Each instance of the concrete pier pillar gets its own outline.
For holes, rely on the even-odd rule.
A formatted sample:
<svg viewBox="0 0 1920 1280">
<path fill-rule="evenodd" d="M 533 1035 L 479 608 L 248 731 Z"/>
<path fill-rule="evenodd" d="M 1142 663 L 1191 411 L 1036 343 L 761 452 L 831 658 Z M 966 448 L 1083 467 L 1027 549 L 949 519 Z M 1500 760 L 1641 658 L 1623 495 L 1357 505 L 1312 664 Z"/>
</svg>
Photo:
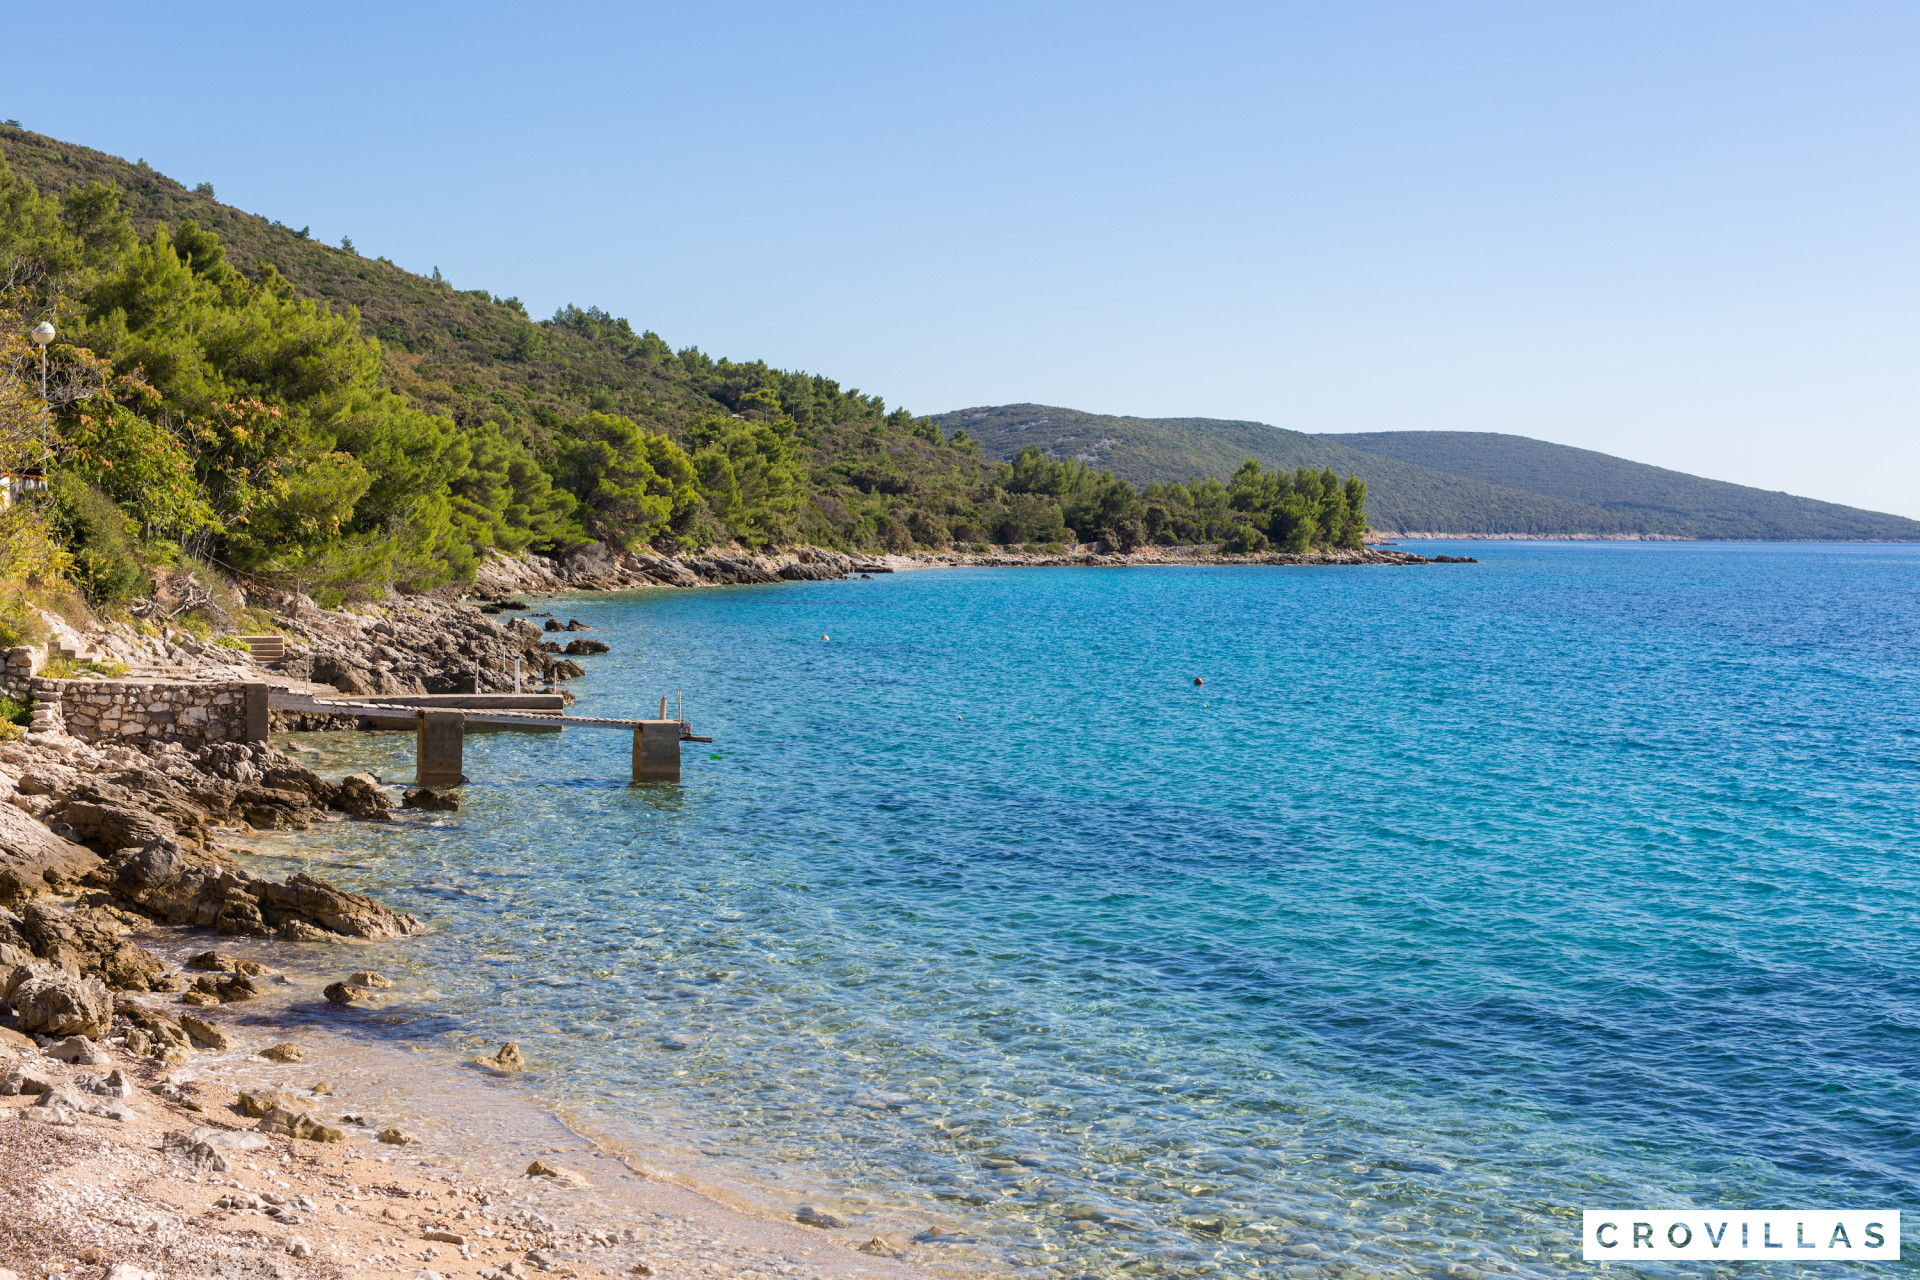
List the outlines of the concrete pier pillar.
<svg viewBox="0 0 1920 1280">
<path fill-rule="evenodd" d="M 244 686 L 245 740 L 250 743 L 265 743 L 269 740 L 270 718 L 269 685 L 263 683 L 249 683 Z"/>
<path fill-rule="evenodd" d="M 635 782 L 680 782 L 680 722 L 662 719 L 640 722 L 634 732 L 632 754 L 632 775 Z"/>
<path fill-rule="evenodd" d="M 422 709 L 418 714 L 417 729 L 417 785 L 425 787 L 441 787 L 458 785 L 466 781 L 463 772 L 463 745 L 465 716 L 459 711 Z"/>
</svg>

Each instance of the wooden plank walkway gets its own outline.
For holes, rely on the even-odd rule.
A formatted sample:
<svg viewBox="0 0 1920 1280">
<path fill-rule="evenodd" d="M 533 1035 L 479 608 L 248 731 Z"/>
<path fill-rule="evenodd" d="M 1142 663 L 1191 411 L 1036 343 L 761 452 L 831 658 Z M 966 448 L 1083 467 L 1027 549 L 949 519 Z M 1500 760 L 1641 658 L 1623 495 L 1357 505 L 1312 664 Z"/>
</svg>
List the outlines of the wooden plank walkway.
<svg viewBox="0 0 1920 1280">
<path fill-rule="evenodd" d="M 394 727 L 409 727 L 415 722 L 415 708 L 399 704 L 358 700 L 348 696 L 328 698 L 274 688 L 270 693 L 269 704 L 272 710 L 312 715 L 352 715 L 375 721 L 392 721 Z M 656 724 L 662 721 L 567 715 L 561 712 L 495 709 L 460 709 L 465 725 L 533 729 L 597 728 L 632 732 L 647 724 Z"/>
</svg>

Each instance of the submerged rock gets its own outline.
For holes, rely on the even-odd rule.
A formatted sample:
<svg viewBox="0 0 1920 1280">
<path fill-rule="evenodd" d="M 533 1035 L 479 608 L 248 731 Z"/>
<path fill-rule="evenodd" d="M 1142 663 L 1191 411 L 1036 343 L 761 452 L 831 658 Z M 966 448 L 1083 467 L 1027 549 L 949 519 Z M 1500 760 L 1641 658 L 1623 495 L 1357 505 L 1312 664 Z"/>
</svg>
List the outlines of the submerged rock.
<svg viewBox="0 0 1920 1280">
<path fill-rule="evenodd" d="M 194 983 L 194 992 L 211 997 L 218 1003 L 234 1003 L 256 998 L 259 993 L 258 987 L 249 976 L 238 973 L 229 973 L 217 977 L 203 976 Z M 192 1003 L 206 1003 L 203 1001 L 192 1001 Z"/>
<path fill-rule="evenodd" d="M 284 1106 L 274 1106 L 260 1121 L 257 1131 L 271 1135 L 325 1143 L 343 1141 L 343 1131 L 326 1126 L 307 1113 L 294 1111 Z"/>
<path fill-rule="evenodd" d="M 255 1119 L 263 1118 L 277 1107 L 284 1105 L 284 1100 L 276 1093 L 271 1091 L 243 1090 L 238 1093 L 237 1104 L 243 1115 Z"/>
<path fill-rule="evenodd" d="M 525 1176 L 549 1178 L 565 1185 L 580 1187 L 589 1185 L 588 1179 L 574 1171 L 550 1165 L 535 1159 L 527 1168 Z"/>
<path fill-rule="evenodd" d="M 509 1042 L 503 1044 L 495 1056 L 476 1059 L 477 1064 L 499 1073 L 506 1074 L 518 1072 L 524 1069 L 524 1060 L 516 1044 Z"/>
<path fill-rule="evenodd" d="M 339 785 L 336 806 L 356 817 L 366 820 L 390 820 L 393 800 L 372 775 L 363 772 L 347 776 Z"/>
<path fill-rule="evenodd" d="M 431 811 L 458 811 L 460 807 L 460 796 L 451 792 L 437 792 L 430 788 L 421 787 L 409 789 L 402 794 L 402 807 Z"/>
<path fill-rule="evenodd" d="M 305 1055 L 303 1047 L 290 1043 L 282 1043 L 260 1051 L 260 1056 L 272 1061 L 283 1063 L 295 1063 L 303 1061 Z"/>
<path fill-rule="evenodd" d="M 375 1000 L 374 993 L 365 988 L 344 982 L 335 982 L 327 986 L 322 993 L 328 1003 L 339 1006 L 358 1006 L 371 1003 Z"/>
<path fill-rule="evenodd" d="M 369 988 L 389 988 L 394 985 L 393 981 L 374 971 L 357 971 L 346 980 L 350 985 Z"/>
<path fill-rule="evenodd" d="M 231 1037 L 217 1025 L 191 1014 L 183 1014 L 180 1019 L 180 1025 L 194 1045 L 217 1052 L 229 1050 L 232 1046 Z"/>
</svg>

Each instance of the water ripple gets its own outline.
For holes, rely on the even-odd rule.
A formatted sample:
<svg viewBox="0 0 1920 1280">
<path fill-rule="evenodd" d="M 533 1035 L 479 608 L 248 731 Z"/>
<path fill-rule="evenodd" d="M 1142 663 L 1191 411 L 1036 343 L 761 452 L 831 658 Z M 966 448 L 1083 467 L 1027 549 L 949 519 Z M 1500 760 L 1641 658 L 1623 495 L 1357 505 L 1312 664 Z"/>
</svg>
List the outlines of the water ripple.
<svg viewBox="0 0 1920 1280">
<path fill-rule="evenodd" d="M 911 1247 L 917 1265 L 954 1274 L 1153 1276 L 1341 1274 L 1575 1274 L 1581 1204 L 1898 1205 L 1920 1190 L 1920 868 L 1920 550 L 1892 547 L 1502 546 L 1461 571 L 1178 570 L 912 574 L 866 583 L 567 600 L 625 664 L 591 667 L 579 711 L 621 714 L 677 690 L 722 759 L 691 756 L 681 789 L 626 787 L 626 742 L 615 735 L 471 735 L 465 808 L 447 826 L 331 829 L 336 877 L 418 911 L 437 931 L 382 950 L 382 965 L 433 991 L 368 1028 L 448 1055 L 513 1037 L 537 1064 L 528 1085 L 586 1125 L 787 1212 L 806 1202 Z M 332 769 L 410 774 L 409 742 L 397 735 L 313 736 Z"/>
</svg>

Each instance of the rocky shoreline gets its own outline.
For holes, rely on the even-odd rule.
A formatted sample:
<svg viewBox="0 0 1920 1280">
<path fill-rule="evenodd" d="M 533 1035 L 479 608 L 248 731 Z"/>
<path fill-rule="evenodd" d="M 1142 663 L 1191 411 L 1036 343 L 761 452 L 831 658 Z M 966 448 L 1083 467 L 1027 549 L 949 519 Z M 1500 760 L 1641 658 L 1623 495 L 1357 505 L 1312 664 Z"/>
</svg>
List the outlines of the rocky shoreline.
<svg viewBox="0 0 1920 1280">
<path fill-rule="evenodd" d="M 416 790 L 402 798 L 365 773 L 331 782 L 267 742 L 182 743 L 157 701 L 136 719 L 74 718 L 38 708 L 33 732 L 0 741 L 0 1204 L 0 1276 L 77 1257 L 96 1275 L 116 1277 L 420 1275 L 661 1274 L 641 1253 L 677 1250 L 675 1229 L 657 1225 L 642 1236 L 558 1225 L 460 1227 L 517 1196 L 512 1186 L 446 1191 L 446 1177 L 408 1181 L 392 1169 L 382 1197 L 439 1200 L 439 1211 L 363 1216 L 365 1143 L 410 1148 L 417 1138 L 396 1128 L 359 1135 L 326 1110 L 326 1084 L 251 1094 L 208 1081 L 212 1063 L 288 1068 L 306 1056 L 266 1006 L 284 1002 L 290 980 L 269 958 L 237 958 L 214 944 L 349 946 L 410 938 L 425 924 L 302 872 L 279 882 L 244 870 L 222 839 L 250 832 L 298 833 L 327 822 L 392 822 L 401 808 L 457 808 L 457 798 Z M 282 651 L 262 660 L 174 629 L 97 623 L 80 632 L 48 614 L 49 646 L 7 652 L 9 688 L 35 687 L 51 656 L 114 676 L 178 683 L 272 681 L 357 695 L 512 692 L 518 679 L 555 687 L 587 673 L 581 662 L 609 650 L 576 621 L 533 612 L 513 595 L 853 579 L 911 569 L 1152 565 L 1414 565 L 1441 561 L 1380 548 L 1312 556 L 1219 556 L 1197 548 L 1149 548 L 1125 556 L 1094 545 L 1061 552 L 961 552 L 862 557 L 821 549 L 658 557 L 589 547 L 563 560 L 493 558 L 480 573 L 476 603 L 433 597 L 394 597 L 376 606 L 325 611 L 300 594 L 246 590 L 245 605 L 270 616 Z M 886 1241 L 834 1241 L 813 1258 L 816 1228 L 750 1219 L 713 1207 L 706 1229 L 745 1240 L 778 1228 L 780 1257 L 741 1242 L 732 1274 L 905 1275 Z M 350 1011 L 380 1004 L 380 975 L 343 961 L 342 974 L 305 1007 Z M 275 714 L 275 730 L 352 728 L 357 717 Z M 543 1189 L 573 1185 L 570 1173 L 532 1161 L 522 1179 Z M 490 1059 L 489 1072 L 510 1075 L 519 1060 L 510 1045 Z"/>
<path fill-rule="evenodd" d="M 1004 547 L 857 556 L 829 549 L 802 547 L 760 554 L 740 550 L 667 556 L 650 553 L 625 553 L 594 543 L 564 556 L 494 557 L 479 569 L 475 590 L 494 596 L 528 593 L 626 590 L 650 587 L 684 587 L 831 580 L 914 569 L 986 567 L 999 568 L 1111 567 L 1169 565 L 1226 566 L 1401 566 L 1470 562 L 1466 557 L 1429 557 L 1372 545 L 1360 550 L 1305 554 L 1265 552 L 1242 555 L 1222 554 L 1204 546 L 1141 547 L 1125 552 L 1097 542 L 1066 548 L 1028 551 Z"/>
<path fill-rule="evenodd" d="M 447 1191 L 444 1173 L 401 1175 L 390 1152 L 404 1147 L 410 1166 L 438 1169 L 451 1158 L 431 1133 L 359 1128 L 335 1113 L 326 1083 L 252 1094 L 212 1082 L 212 1073 L 287 1071 L 308 1057 L 293 1029 L 321 1015 L 346 1020 L 385 1001 L 384 979 L 345 957 L 333 983 L 292 980 L 265 948 L 288 942 L 329 954 L 417 935 L 424 922 L 303 872 L 278 881 L 245 870 L 228 841 L 248 833 L 296 834 L 330 822 L 392 823 L 407 810 L 457 807 L 457 797 L 388 787 L 364 773 L 329 782 L 289 753 L 262 742 L 185 743 L 168 739 L 166 715 L 128 721 L 130 737 L 73 737 L 60 715 L 39 707 L 33 731 L 0 742 L 0 1280 L 61 1274 L 117 1277 L 411 1276 L 648 1275 L 707 1269 L 695 1256 L 726 1258 L 737 1275 L 908 1275 L 889 1248 L 732 1212 L 668 1183 L 643 1181 L 622 1200 L 625 1224 L 605 1228 L 603 1196 L 569 1169 L 529 1160 L 496 1185 Z M 32 681 L 52 657 L 181 683 L 316 679 L 346 693 L 512 690 L 514 658 L 533 681 L 560 682 L 586 672 L 576 660 L 608 650 L 568 619 L 494 618 L 503 608 L 408 596 L 358 610 L 324 611 L 301 597 L 254 592 L 247 603 L 269 609 L 287 651 L 271 663 L 171 630 L 146 635 L 126 624 L 95 624 L 79 632 L 49 614 L 50 645 L 8 652 L 10 674 Z M 352 727 L 353 716 L 287 718 L 276 729 Z M 563 1191 L 571 1198 L 531 1218 L 513 1206 Z M 491 1055 L 489 1076 L 513 1073 L 516 1050 Z M 367 1187 L 369 1163 L 380 1165 L 381 1186 Z M 413 1199 L 444 1201 L 429 1213 Z"/>
</svg>

